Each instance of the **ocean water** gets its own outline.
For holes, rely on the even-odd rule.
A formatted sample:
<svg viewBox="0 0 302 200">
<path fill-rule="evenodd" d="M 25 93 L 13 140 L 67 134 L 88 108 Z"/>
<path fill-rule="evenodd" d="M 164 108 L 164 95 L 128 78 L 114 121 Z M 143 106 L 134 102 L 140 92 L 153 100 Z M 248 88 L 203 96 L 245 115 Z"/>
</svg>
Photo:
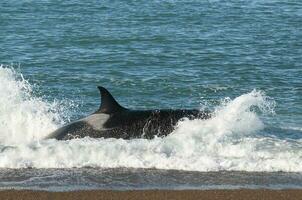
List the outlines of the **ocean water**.
<svg viewBox="0 0 302 200">
<path fill-rule="evenodd" d="M 0 188 L 59 190 L 94 189 L 155 189 L 262 188 L 302 188 L 302 20 L 302 5 L 301 1 L 255 0 L 247 1 L 243 0 L 157 1 L 65 1 L 4 1 L 0 3 Z M 67 141 L 45 140 L 48 134 L 64 124 L 90 114 L 98 108 L 101 100 L 96 85 L 107 87 L 123 106 L 131 109 L 186 108 L 210 109 L 214 116 L 208 120 L 183 120 L 178 123 L 174 132 L 165 138 L 124 140 L 120 139 L 86 138 Z"/>
</svg>

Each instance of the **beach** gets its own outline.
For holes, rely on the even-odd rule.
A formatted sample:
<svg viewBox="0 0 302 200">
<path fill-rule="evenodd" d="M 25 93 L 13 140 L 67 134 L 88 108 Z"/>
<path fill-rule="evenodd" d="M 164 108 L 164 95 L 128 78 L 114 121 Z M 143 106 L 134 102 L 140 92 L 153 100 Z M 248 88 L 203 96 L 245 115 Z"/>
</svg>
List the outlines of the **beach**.
<svg viewBox="0 0 302 200">
<path fill-rule="evenodd" d="M 302 195 L 302 190 L 276 190 L 254 189 L 239 189 L 237 190 L 147 190 L 125 191 L 103 190 L 72 191 L 70 192 L 52 192 L 44 191 L 22 190 L 6 190 L 0 191 L 0 198 L 9 200 L 10 199 L 21 199 L 25 200 L 30 199 L 65 199 L 63 200 L 72 199 L 76 200 L 79 199 L 88 199 L 92 200 L 97 199 L 108 199 L 113 200 L 118 199 L 141 200 L 162 199 L 185 200 L 193 199 L 216 200 L 229 200 L 233 199 L 258 200 L 263 199 L 270 200 L 301 199 Z"/>
</svg>

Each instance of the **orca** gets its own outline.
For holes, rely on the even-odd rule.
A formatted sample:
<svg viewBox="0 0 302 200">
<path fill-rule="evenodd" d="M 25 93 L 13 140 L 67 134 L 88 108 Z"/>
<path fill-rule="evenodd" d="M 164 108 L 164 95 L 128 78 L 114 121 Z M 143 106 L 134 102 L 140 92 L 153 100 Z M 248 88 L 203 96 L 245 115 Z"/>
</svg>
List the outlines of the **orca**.
<svg viewBox="0 0 302 200">
<path fill-rule="evenodd" d="M 167 136 L 169 134 L 173 131 L 178 121 L 184 118 L 195 119 L 206 119 L 210 118 L 210 112 L 206 111 L 201 111 L 196 109 L 192 110 L 182 110 L 184 109 L 176 110 L 169 109 L 159 110 L 134 110 L 128 109 L 120 105 L 109 92 L 105 87 L 98 86 L 101 97 L 101 105 L 97 111 L 86 117 L 68 124 L 58 129 L 50 134 L 46 139 L 54 138 L 58 140 L 65 140 L 88 137 L 95 138 L 118 138 L 127 139 L 140 138 L 151 139 L 156 136 L 161 137 Z"/>
</svg>

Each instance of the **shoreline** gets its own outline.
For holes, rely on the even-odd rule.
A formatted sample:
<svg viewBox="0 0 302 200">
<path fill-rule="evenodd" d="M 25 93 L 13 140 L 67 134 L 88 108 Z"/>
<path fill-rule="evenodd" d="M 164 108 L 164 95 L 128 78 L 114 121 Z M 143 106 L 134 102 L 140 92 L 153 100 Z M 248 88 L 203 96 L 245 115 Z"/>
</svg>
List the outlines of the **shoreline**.
<svg viewBox="0 0 302 200">
<path fill-rule="evenodd" d="M 115 200 L 122 199 L 141 200 L 164 199 L 182 200 L 209 199 L 221 200 L 236 199 L 243 199 L 254 200 L 265 199 L 270 200 L 301 199 L 302 197 L 302 189 L 288 189 L 280 190 L 258 189 L 254 189 L 214 190 L 134 190 L 126 191 L 104 190 L 83 190 L 77 191 L 55 192 L 35 190 L 17 190 L 12 189 L 8 190 L 0 190 L 0 199 L 20 199 L 24 200 L 31 199 L 76 199 L 106 199 Z"/>
</svg>

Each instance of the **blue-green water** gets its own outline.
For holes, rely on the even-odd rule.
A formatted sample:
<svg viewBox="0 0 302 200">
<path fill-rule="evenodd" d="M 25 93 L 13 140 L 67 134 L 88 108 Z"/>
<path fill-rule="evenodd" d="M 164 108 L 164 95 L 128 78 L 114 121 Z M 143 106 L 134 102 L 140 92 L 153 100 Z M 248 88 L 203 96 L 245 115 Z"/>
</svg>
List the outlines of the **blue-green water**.
<svg viewBox="0 0 302 200">
<path fill-rule="evenodd" d="M 202 1 L 75 1 L 5 1 L 0 1 L 0 63 L 4 65 L 0 69 L 1 96 L 0 101 L 1 146 L 0 163 L 1 168 L 47 167 L 64 168 L 88 166 L 110 168 L 121 167 L 173 169 L 200 171 L 232 170 L 301 172 L 302 146 L 302 3 L 298 1 L 257 0 L 245 1 Z M 99 105 L 99 96 L 96 85 L 106 86 L 123 106 L 136 109 L 171 108 L 208 108 L 213 110 L 222 105 L 221 101 L 226 98 L 234 99 L 238 97 L 246 103 L 238 108 L 265 106 L 272 108 L 272 101 L 276 102 L 275 113 L 256 110 L 261 123 L 243 115 L 240 109 L 235 112 L 240 116 L 233 122 L 217 122 L 200 127 L 212 127 L 207 133 L 218 127 L 214 135 L 233 133 L 231 141 L 226 143 L 219 140 L 214 145 L 229 147 L 244 141 L 241 148 L 251 140 L 255 145 L 229 159 L 213 148 L 207 147 L 211 156 L 204 161 L 197 160 L 203 154 L 196 154 L 193 160 L 185 159 L 180 167 L 171 164 L 173 159 L 192 154 L 178 155 L 179 149 L 169 146 L 168 150 L 153 150 L 157 147 L 161 147 L 163 141 L 156 141 L 149 146 L 142 141 L 138 141 L 140 150 L 164 154 L 164 159 L 161 164 L 146 160 L 147 154 L 138 154 L 134 143 L 127 144 L 113 142 L 113 147 L 126 149 L 126 161 L 114 160 L 120 157 L 108 159 L 108 163 L 89 158 L 72 163 L 64 160 L 64 156 L 50 157 L 55 161 L 43 165 L 43 156 L 51 154 L 42 154 L 43 149 L 32 157 L 28 157 L 26 152 L 41 148 L 37 143 L 23 146 L 16 145 L 23 154 L 12 161 L 7 161 L 7 157 L 19 154 L 13 151 L 6 153 L 6 148 L 12 144 L 8 138 L 15 138 L 23 135 L 34 140 L 48 131 L 52 131 L 63 121 L 78 119 L 96 110 Z M 50 152 L 55 145 L 67 145 L 70 157 L 84 143 L 108 144 L 108 141 L 79 141 L 75 144 L 43 141 Z M 33 92 L 24 92 L 24 85 L 17 88 L 21 75 L 30 83 L 25 86 L 33 88 Z M 38 100 L 30 104 L 30 109 L 24 111 L 23 106 L 27 106 L 27 99 L 42 97 L 43 106 Z M 182 127 L 188 131 L 198 129 L 196 125 L 186 124 Z M 221 118 L 234 117 L 231 113 L 231 109 L 227 109 L 227 114 L 223 113 Z M 259 99 L 253 99 L 255 89 L 262 92 Z M 202 143 L 195 142 L 197 150 L 207 140 L 203 138 Z M 15 68 L 18 72 L 7 72 L 7 66 Z M 61 102 L 64 106 L 49 106 L 54 102 Z M 84 145 L 85 153 L 95 152 Z M 34 121 L 37 126 L 29 126 L 30 120 Z M 97 148 L 97 150 L 106 154 L 107 150 Z M 264 127 L 252 129 L 257 126 L 262 123 Z M 235 121 L 245 121 L 238 126 Z M 12 115 L 6 114 L 16 108 Z M 255 151 L 255 156 L 246 152 Z M 299 185 L 289 181 L 288 185 Z M 261 97 L 270 99 L 262 102 Z M 41 115 L 37 108 L 43 108 Z M 48 123 L 43 124 L 45 117 Z M 62 163 L 54 162 L 61 159 Z M 131 160 L 133 156 L 138 160 Z"/>
</svg>

